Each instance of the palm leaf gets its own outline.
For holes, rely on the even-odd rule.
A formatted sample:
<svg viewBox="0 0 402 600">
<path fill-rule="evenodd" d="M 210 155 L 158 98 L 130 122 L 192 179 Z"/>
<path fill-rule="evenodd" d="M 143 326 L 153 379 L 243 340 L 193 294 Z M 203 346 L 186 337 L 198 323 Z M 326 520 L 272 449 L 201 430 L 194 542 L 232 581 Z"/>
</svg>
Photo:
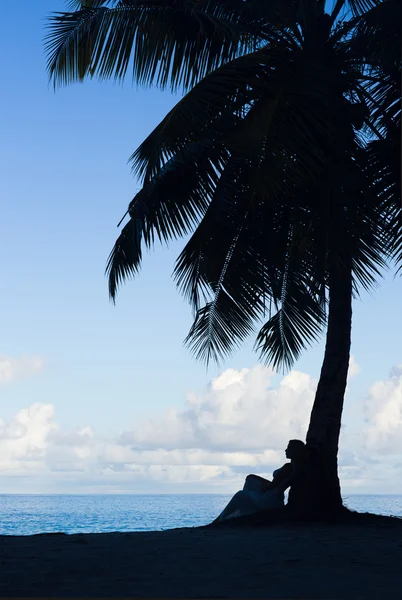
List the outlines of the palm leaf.
<svg viewBox="0 0 402 600">
<path fill-rule="evenodd" d="M 66 6 L 69 11 L 78 11 L 84 8 L 97 8 L 101 6 L 113 5 L 117 5 L 119 2 L 119 0 L 66 0 Z"/>
<path fill-rule="evenodd" d="M 368 63 L 383 68 L 395 67 L 400 66 L 401 60 L 401 55 L 400 51 L 401 39 L 402 5 L 399 0 L 377 0 L 371 2 L 371 6 L 361 16 L 357 22 L 354 34 L 354 42 L 360 57 L 366 59 Z"/>
<path fill-rule="evenodd" d="M 401 272 L 402 266 L 402 231 L 401 182 L 401 166 L 400 113 L 394 124 L 387 131 L 387 136 L 380 140 L 373 140 L 368 146 L 366 154 L 367 158 L 367 169 L 373 181 L 374 191 L 379 201 L 383 220 L 385 224 L 381 239 L 386 248 L 386 255 L 395 260 Z"/>
<path fill-rule="evenodd" d="M 317 234 L 319 247 L 323 248 L 320 238 L 324 232 L 319 219 L 312 228 L 312 212 L 307 208 L 311 199 L 311 193 L 302 194 L 295 188 L 290 195 L 286 193 L 281 203 L 282 208 L 277 215 L 277 225 L 274 229 L 273 245 L 268 249 L 266 259 L 269 265 L 276 264 L 275 276 L 271 280 L 273 301 L 276 311 L 258 332 L 255 347 L 260 354 L 260 358 L 274 367 L 290 368 L 305 347 L 315 341 L 320 334 L 325 323 L 325 290 L 327 268 L 325 256 L 316 251 Z M 279 253 L 275 256 L 275 249 L 279 249 Z M 317 216 L 321 213 L 318 209 Z"/>
<path fill-rule="evenodd" d="M 186 343 L 198 359 L 208 362 L 213 359 L 218 361 L 227 355 L 253 331 L 255 325 L 264 315 L 267 301 L 277 303 L 281 297 L 281 286 L 279 282 L 285 269 L 284 259 L 289 243 L 289 203 L 284 206 L 274 201 L 268 202 L 258 192 L 260 186 L 255 184 L 256 171 L 250 161 L 228 164 L 219 182 L 213 199 L 202 221 L 181 254 L 176 265 L 175 276 L 179 288 L 197 312 L 195 321 L 186 339 Z M 200 308 L 200 296 L 205 300 L 206 305 Z M 293 234 L 292 242 L 297 247 L 297 242 Z M 303 237 L 298 228 L 297 234 Z"/>
<path fill-rule="evenodd" d="M 152 178 L 169 158 L 182 149 L 188 141 L 197 141 L 201 136 L 211 143 L 225 143 L 235 154 L 254 155 L 269 144 L 269 139 L 275 139 L 276 153 L 283 152 L 294 157 L 302 164 L 305 177 L 316 176 L 324 157 L 323 141 L 334 137 L 338 134 L 332 119 L 332 86 L 339 83 L 327 85 L 328 76 L 325 69 L 316 65 L 313 60 L 309 70 L 295 40 L 279 38 L 273 48 L 267 46 L 262 50 L 234 60 L 209 75 L 185 96 L 141 145 L 131 157 L 134 172 L 146 181 Z"/>
<path fill-rule="evenodd" d="M 382 0 L 346 0 L 345 4 L 347 4 L 351 11 L 354 16 L 362 16 L 368 11 L 374 8 Z"/>
<path fill-rule="evenodd" d="M 166 242 L 170 239 L 184 236 L 194 228 L 205 212 L 216 185 L 222 162 L 226 159 L 223 148 L 213 148 L 201 143 L 189 145 L 185 151 L 171 159 L 154 179 L 141 189 L 129 206 L 130 223 L 124 228 L 109 257 L 106 270 L 109 276 L 109 287 L 110 295 L 114 300 L 118 286 L 126 277 L 134 274 L 138 271 L 142 256 L 141 248 L 143 243 L 149 248 L 153 246 L 156 238 L 161 242 Z M 125 268 L 124 263 L 126 257 L 128 262 Z"/>
<path fill-rule="evenodd" d="M 147 179 L 151 178 L 163 164 L 164 160 L 168 159 L 181 149 L 189 141 L 195 141 L 201 136 L 208 139 L 212 142 L 219 138 L 223 139 L 239 120 L 255 98 L 265 93 L 270 94 L 269 85 L 263 83 L 269 69 L 275 67 L 274 61 L 262 50 L 233 60 L 207 76 L 182 98 L 130 158 L 135 173 Z M 277 93 L 278 83 L 273 81 L 271 85 L 271 95 Z"/>
<path fill-rule="evenodd" d="M 142 258 L 142 229 L 139 220 L 130 219 L 123 229 L 115 244 L 113 249 L 109 256 L 107 263 L 106 270 L 109 276 L 109 292 L 110 298 L 114 301 L 118 287 L 127 279 L 136 275 L 139 271 Z"/>
<path fill-rule="evenodd" d="M 288 370 L 299 357 L 304 349 L 318 339 L 322 332 L 325 322 L 325 314 L 318 299 L 309 294 L 303 282 L 294 278 L 288 273 L 284 283 L 284 290 L 283 299 L 275 315 L 270 318 L 259 331 L 256 340 L 255 348 L 260 354 L 260 359 L 274 367 L 282 366 Z"/>
<path fill-rule="evenodd" d="M 208 73 L 236 56 L 254 49 L 259 40 L 259 30 L 254 31 L 251 23 L 243 23 L 241 16 L 236 16 L 226 10 L 232 3 L 224 3 L 189 0 L 173 0 L 167 3 L 162 0 L 126 0 L 109 9 L 102 3 L 70 13 L 56 13 L 50 17 L 49 32 L 46 38 L 46 49 L 48 56 L 48 71 L 55 84 L 65 84 L 82 79 L 88 75 L 103 79 L 113 77 L 123 80 L 131 63 L 134 81 L 142 85 L 155 84 L 163 88 L 169 85 L 171 89 L 190 88 Z"/>
<path fill-rule="evenodd" d="M 200 223 L 176 261 L 174 276 L 178 288 L 191 304 L 196 313 L 200 308 L 201 297 L 205 302 L 213 292 L 213 282 L 220 279 L 220 269 L 226 258 L 234 239 L 238 237 L 239 221 L 243 222 L 247 208 L 235 201 L 236 191 L 240 189 L 239 182 L 239 162 L 233 159 L 229 159 L 216 186 L 212 199 Z M 206 263 L 204 261 L 213 256 L 212 271 L 205 271 Z M 220 232 L 217 237 L 214 232 Z"/>
<path fill-rule="evenodd" d="M 273 205 L 269 214 L 268 205 L 259 193 L 258 170 L 250 160 L 232 158 L 226 166 L 217 185 L 213 198 L 200 224 L 182 252 L 176 264 L 174 275 L 179 289 L 190 302 L 196 313 L 196 319 L 186 339 L 186 343 L 197 357 L 208 363 L 210 359 L 219 360 L 228 354 L 252 332 L 255 323 L 265 312 L 266 301 L 272 297 L 272 280 L 276 265 L 282 261 L 283 252 L 276 236 L 263 237 L 265 219 L 274 218 L 276 210 Z M 201 298 L 207 303 L 200 308 Z M 265 261 L 268 252 L 270 262 Z M 272 231 L 272 223 L 267 230 Z"/>
</svg>

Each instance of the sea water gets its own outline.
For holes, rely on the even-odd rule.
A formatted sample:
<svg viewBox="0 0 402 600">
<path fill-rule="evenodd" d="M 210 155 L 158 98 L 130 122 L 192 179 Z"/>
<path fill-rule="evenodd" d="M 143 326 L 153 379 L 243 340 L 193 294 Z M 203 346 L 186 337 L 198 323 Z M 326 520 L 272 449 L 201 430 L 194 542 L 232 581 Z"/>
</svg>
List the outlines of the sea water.
<svg viewBox="0 0 402 600">
<path fill-rule="evenodd" d="M 124 531 L 145 531 L 205 525 L 213 520 L 221 511 L 230 499 L 231 495 L 213 494 L 188 494 L 184 495 L 0 495 L 0 535 L 28 535 L 53 532 L 78 533 Z M 375 495 L 351 495 L 344 499 L 347 506 L 360 512 L 370 512 L 386 515 L 402 516 L 402 495 L 387 496 Z"/>
</svg>

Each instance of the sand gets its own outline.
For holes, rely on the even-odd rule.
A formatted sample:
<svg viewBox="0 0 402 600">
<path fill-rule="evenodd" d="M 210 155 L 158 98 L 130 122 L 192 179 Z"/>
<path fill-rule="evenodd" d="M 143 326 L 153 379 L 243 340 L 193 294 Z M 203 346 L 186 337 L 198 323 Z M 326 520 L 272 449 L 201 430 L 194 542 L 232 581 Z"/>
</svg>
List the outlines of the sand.
<svg viewBox="0 0 402 600">
<path fill-rule="evenodd" d="M 374 523 L 332 525 L 312 524 L 281 524 L 262 527 L 208 528 L 189 528 L 155 532 L 68 535 L 52 534 L 21 537 L 0 536 L 0 597 L 90 597 L 195 598 L 294 598 L 351 599 L 402 598 L 402 521 L 380 520 Z"/>
</svg>

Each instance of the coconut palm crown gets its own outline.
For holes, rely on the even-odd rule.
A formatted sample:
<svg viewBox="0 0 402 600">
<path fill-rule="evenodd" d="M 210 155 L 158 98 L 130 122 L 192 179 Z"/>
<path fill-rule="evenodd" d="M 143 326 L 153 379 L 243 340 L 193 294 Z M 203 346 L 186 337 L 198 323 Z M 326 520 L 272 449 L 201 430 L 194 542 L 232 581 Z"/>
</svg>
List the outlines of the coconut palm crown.
<svg viewBox="0 0 402 600">
<path fill-rule="evenodd" d="M 121 282 L 139 271 L 143 247 L 192 234 L 177 261 L 174 276 L 179 287 L 194 308 L 196 319 L 186 340 L 199 359 L 221 359 L 257 327 L 256 344 L 264 360 L 289 367 L 304 347 L 318 336 L 326 321 L 327 293 L 333 269 L 352 269 L 354 290 L 372 285 L 390 250 L 389 221 L 395 222 L 396 205 L 374 191 L 372 170 L 367 164 L 367 142 L 374 137 L 384 139 L 377 122 L 390 113 L 377 102 L 381 77 L 373 64 L 379 45 L 363 50 L 359 38 L 367 37 L 376 22 L 375 11 L 393 3 L 372 0 L 336 1 L 327 14 L 324 1 L 310 0 L 170 0 L 70 1 L 72 12 L 53 15 L 47 44 L 49 73 L 55 84 L 64 84 L 90 77 L 123 79 L 130 71 L 136 83 L 183 91 L 184 96 L 130 158 L 143 187 L 129 205 L 127 221 L 108 260 L 109 288 L 113 300 Z M 396 122 L 398 114 L 387 118 Z"/>
</svg>

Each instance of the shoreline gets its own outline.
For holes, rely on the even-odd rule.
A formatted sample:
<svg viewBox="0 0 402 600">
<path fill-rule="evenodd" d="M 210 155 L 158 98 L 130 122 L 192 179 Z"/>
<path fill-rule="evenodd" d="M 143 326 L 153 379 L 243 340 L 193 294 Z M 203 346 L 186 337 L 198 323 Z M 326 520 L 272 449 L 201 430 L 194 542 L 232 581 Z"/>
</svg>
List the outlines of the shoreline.
<svg viewBox="0 0 402 600">
<path fill-rule="evenodd" d="M 24 536 L 0 536 L 0 597 L 90 597 L 94 598 L 117 597 L 170 598 L 317 598 L 328 599 L 370 598 L 400 598 L 402 587 L 402 518 L 356 513 L 347 522 L 333 523 L 278 522 L 264 525 L 247 523 L 242 526 L 210 526 L 149 532 L 75 534 L 53 533 Z"/>
</svg>

